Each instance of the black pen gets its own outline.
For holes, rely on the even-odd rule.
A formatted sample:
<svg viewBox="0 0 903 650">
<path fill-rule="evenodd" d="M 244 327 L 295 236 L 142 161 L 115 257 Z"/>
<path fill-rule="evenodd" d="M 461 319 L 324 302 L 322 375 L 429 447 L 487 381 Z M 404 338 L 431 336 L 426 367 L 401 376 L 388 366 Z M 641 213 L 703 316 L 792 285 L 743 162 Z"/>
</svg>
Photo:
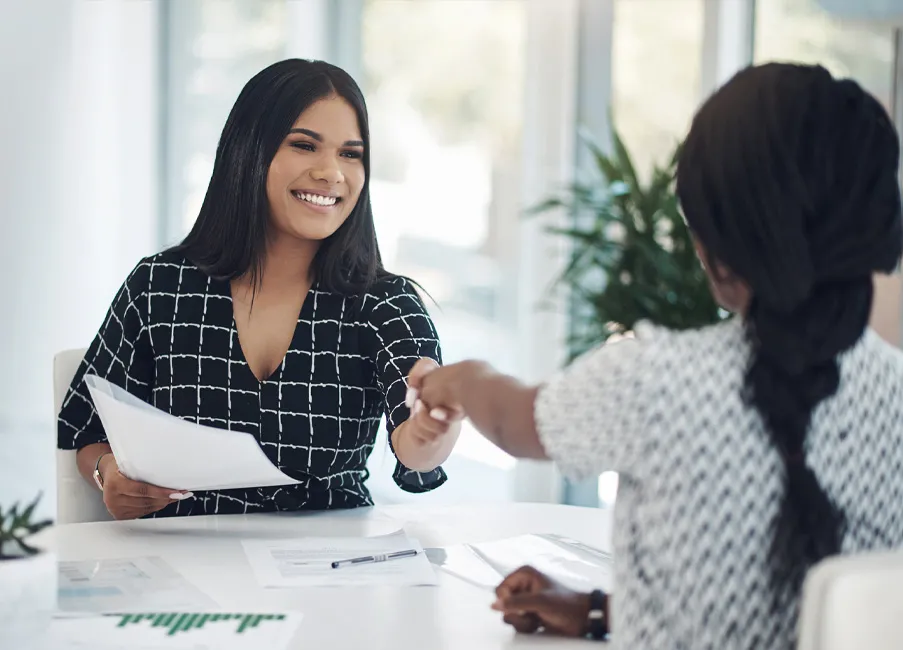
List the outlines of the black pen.
<svg viewBox="0 0 903 650">
<path fill-rule="evenodd" d="M 384 554 L 374 555 L 335 561 L 331 563 L 331 567 L 335 569 L 339 568 L 343 565 L 350 565 L 381 562 L 390 560 L 416 556 L 420 551 L 412 549 Z"/>
</svg>

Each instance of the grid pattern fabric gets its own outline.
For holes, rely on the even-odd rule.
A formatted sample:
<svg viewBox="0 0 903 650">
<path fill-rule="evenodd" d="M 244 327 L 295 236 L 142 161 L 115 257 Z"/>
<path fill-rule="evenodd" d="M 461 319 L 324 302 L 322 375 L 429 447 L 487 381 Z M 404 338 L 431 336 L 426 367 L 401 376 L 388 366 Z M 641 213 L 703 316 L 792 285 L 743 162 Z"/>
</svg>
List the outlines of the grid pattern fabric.
<svg viewBox="0 0 903 650">
<path fill-rule="evenodd" d="M 612 602 L 612 648 L 788 650 L 794 646 L 803 566 L 778 579 L 772 574 L 769 553 L 775 535 L 793 533 L 776 525 L 784 492 L 784 467 L 757 410 L 743 399 L 744 376 L 752 353 L 740 318 L 701 330 L 678 333 L 655 331 L 593 350 L 541 388 L 535 409 L 538 430 L 545 449 L 570 476 L 591 476 L 610 468 L 621 473 L 614 519 L 615 587 Z M 841 379 L 837 393 L 817 406 L 807 436 L 807 461 L 831 499 L 845 512 L 849 524 L 841 545 L 844 553 L 903 546 L 903 354 L 868 330 L 858 344 L 840 357 Z"/>
<path fill-rule="evenodd" d="M 287 354 L 271 376 L 259 382 L 244 359 L 235 323 L 229 282 L 213 279 L 175 252 L 164 252 L 141 261 L 123 284 L 73 380 L 58 418 L 58 447 L 74 450 L 107 439 L 83 378 L 88 372 L 105 378 L 160 409 L 196 423 L 253 434 L 270 461 L 301 484 L 277 487 L 197 492 L 193 498 L 177 502 L 150 516 L 231 513 L 283 510 L 347 508 L 373 504 L 365 483 L 368 476 L 366 466 L 383 415 L 389 434 L 410 415 L 405 405 L 406 375 L 419 357 L 430 357 L 441 363 L 441 352 L 435 328 L 412 284 L 399 276 L 380 281 L 366 294 L 348 297 L 313 286 L 305 298 Z M 423 492 L 436 488 L 447 479 L 441 467 L 427 473 L 413 472 L 397 462 L 393 478 L 404 491 Z"/>
</svg>

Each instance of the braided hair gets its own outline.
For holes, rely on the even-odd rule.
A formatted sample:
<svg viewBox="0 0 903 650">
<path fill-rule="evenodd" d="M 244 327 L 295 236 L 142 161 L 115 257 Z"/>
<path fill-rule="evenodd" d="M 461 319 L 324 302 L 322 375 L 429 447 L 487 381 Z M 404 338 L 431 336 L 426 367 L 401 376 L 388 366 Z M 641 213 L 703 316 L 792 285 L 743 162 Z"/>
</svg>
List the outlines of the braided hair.
<svg viewBox="0 0 903 650">
<path fill-rule="evenodd" d="M 744 69 L 705 102 L 694 119 L 678 162 L 677 191 L 688 225 L 711 259 L 725 266 L 748 285 L 752 295 L 744 323 L 754 350 L 745 380 L 746 398 L 758 409 L 785 468 L 785 490 L 772 551 L 773 566 L 778 574 L 839 552 L 846 519 L 820 485 L 805 457 L 805 436 L 816 405 L 836 392 L 839 384 L 838 355 L 856 344 L 867 326 L 873 297 L 872 273 L 893 271 L 899 262 L 903 240 L 900 187 L 898 182 L 899 144 L 897 134 L 884 108 L 854 81 L 834 79 L 823 67 L 774 63 Z"/>
</svg>

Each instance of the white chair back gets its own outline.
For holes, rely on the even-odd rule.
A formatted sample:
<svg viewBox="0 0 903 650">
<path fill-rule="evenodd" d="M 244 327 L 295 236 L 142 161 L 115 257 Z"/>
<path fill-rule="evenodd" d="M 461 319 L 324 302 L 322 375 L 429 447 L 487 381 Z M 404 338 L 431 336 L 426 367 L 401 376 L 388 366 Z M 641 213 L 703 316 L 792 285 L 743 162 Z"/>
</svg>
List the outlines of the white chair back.
<svg viewBox="0 0 903 650">
<path fill-rule="evenodd" d="M 110 520 L 111 516 L 104 505 L 101 493 L 96 487 L 88 483 L 79 473 L 76 462 L 76 451 L 56 449 L 57 500 L 57 524 L 75 523 Z M 59 413 L 73 378 L 87 350 L 65 350 L 55 355 L 53 372 L 54 388 L 54 423 Z"/>
<path fill-rule="evenodd" d="M 903 552 L 868 553 L 830 558 L 815 566 L 808 574 L 805 582 L 799 628 L 798 650 L 899 650 L 903 647 Z"/>
</svg>

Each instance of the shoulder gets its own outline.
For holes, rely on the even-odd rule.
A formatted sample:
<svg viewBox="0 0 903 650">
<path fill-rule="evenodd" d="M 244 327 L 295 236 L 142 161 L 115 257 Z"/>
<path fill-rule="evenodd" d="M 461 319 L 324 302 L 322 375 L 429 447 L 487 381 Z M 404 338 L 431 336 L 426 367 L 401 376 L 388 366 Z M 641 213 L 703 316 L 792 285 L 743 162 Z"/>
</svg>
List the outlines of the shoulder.
<svg viewBox="0 0 903 650">
<path fill-rule="evenodd" d="M 208 276 L 182 254 L 172 249 L 169 249 L 141 259 L 131 275 L 142 280 L 149 291 L 153 293 L 176 293 L 182 290 L 190 290 L 199 284 L 207 284 Z"/>
<path fill-rule="evenodd" d="M 394 275 L 388 275 L 374 282 L 364 295 L 365 299 L 381 302 L 398 297 L 411 297 L 420 300 L 420 296 L 414 283 L 406 277 Z"/>
<path fill-rule="evenodd" d="M 903 394 L 903 351 L 887 342 L 871 329 L 867 329 L 859 343 L 841 356 L 842 382 L 857 384 L 854 388 L 861 392 L 871 392 L 892 393 L 899 396 Z"/>
<path fill-rule="evenodd" d="M 679 360 L 690 359 L 720 364 L 733 361 L 738 357 L 748 358 L 750 348 L 742 318 L 735 317 L 720 323 L 696 329 L 676 331 L 641 323 L 637 330 L 637 336 L 660 355 Z"/>
<path fill-rule="evenodd" d="M 425 306 L 419 292 L 412 281 L 402 276 L 389 275 L 376 281 L 361 297 L 361 310 L 365 318 L 381 313 L 394 313 L 398 315 L 411 313 L 426 314 Z"/>
<path fill-rule="evenodd" d="M 735 364 L 743 368 L 748 357 L 749 349 L 741 319 L 738 318 L 698 329 L 676 331 L 645 323 L 639 323 L 632 334 L 622 340 L 605 344 L 589 354 L 597 356 L 609 363 L 619 359 L 626 363 L 640 363 L 650 377 L 662 377 L 665 371 L 670 378 L 683 373 L 695 373 L 706 366 Z"/>
</svg>

